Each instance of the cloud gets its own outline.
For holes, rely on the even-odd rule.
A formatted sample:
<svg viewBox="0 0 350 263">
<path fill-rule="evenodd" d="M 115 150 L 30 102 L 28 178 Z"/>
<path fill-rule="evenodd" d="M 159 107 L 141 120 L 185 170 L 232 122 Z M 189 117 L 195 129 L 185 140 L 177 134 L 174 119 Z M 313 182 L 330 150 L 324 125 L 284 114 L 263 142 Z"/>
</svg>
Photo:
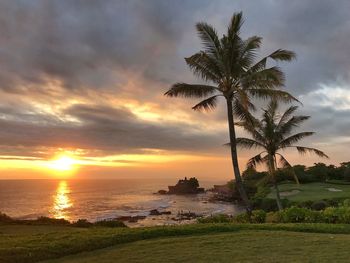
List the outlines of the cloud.
<svg viewBox="0 0 350 263">
<path fill-rule="evenodd" d="M 0 143 L 3 154 L 15 155 L 16 149 L 26 155 L 43 156 L 44 148 L 75 147 L 93 151 L 112 151 L 131 152 L 146 148 L 182 151 L 208 152 L 226 142 L 225 109 L 219 109 L 216 113 L 204 115 L 189 112 L 193 101 L 171 100 L 162 96 L 172 83 L 182 81 L 197 82 L 186 66 L 183 57 L 189 56 L 201 48 L 194 26 L 197 21 L 207 21 L 223 33 L 233 12 L 243 11 L 246 21 L 242 30 L 244 36 L 259 35 L 264 36 L 262 55 L 279 48 L 293 49 L 298 55 L 297 61 L 287 64 L 281 64 L 287 75 L 287 90 L 300 97 L 305 106 L 302 111 L 313 116 L 306 128 L 321 132 L 311 140 L 315 143 L 337 136 L 347 140 L 346 130 L 349 126 L 347 119 L 349 104 L 350 60 L 348 56 L 348 38 L 350 34 L 349 1 L 340 0 L 335 3 L 326 0 L 266 1 L 205 1 L 201 0 L 183 1 L 160 0 L 138 1 L 116 1 L 45 0 L 31 1 L 12 0 L 0 2 L 0 116 Z M 125 101 L 136 101 L 141 105 L 154 104 L 149 113 L 161 115 L 158 121 L 142 118 L 125 105 Z M 186 112 L 186 122 L 180 117 L 176 120 L 179 113 Z"/>
<path fill-rule="evenodd" d="M 20 146 L 17 154 L 21 155 L 23 151 L 23 147 L 46 148 L 54 147 L 59 148 L 73 148 L 110 153 L 131 152 L 139 152 L 145 149 L 150 149 L 180 151 L 206 151 L 211 148 L 212 149 L 219 148 L 224 136 L 219 134 L 200 132 L 196 128 L 189 125 L 176 125 L 164 122 L 160 123 L 150 123 L 139 119 L 128 110 L 99 106 L 75 105 L 67 109 L 65 113 L 79 121 L 70 123 L 64 122 L 59 123 L 55 120 L 47 123 L 36 123 L 31 120 L 27 121 L 17 121 L 21 118 L 6 118 L 1 120 L 0 140 L 5 150 L 2 154 L 5 155 L 9 154 L 8 149 L 12 147 Z"/>
</svg>

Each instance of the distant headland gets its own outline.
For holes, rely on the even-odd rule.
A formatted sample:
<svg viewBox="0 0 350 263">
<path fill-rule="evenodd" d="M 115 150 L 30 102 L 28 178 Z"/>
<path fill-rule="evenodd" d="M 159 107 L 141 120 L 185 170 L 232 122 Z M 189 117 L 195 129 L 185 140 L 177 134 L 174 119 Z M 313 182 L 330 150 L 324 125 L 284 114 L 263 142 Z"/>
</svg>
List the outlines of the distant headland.
<svg viewBox="0 0 350 263">
<path fill-rule="evenodd" d="M 158 193 L 161 194 L 176 194 L 181 195 L 192 194 L 196 194 L 203 193 L 205 192 L 204 188 L 200 187 L 197 178 L 193 177 L 189 178 L 188 180 L 186 176 L 184 179 L 180 179 L 175 186 L 168 186 L 168 191 L 164 190 L 159 190 Z"/>
</svg>

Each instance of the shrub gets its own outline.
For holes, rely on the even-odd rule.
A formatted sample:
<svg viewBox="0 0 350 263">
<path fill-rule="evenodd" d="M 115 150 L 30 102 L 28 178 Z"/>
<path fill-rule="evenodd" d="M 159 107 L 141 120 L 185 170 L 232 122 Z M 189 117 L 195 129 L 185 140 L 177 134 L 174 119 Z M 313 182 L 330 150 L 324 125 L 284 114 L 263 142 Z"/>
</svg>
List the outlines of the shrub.
<svg viewBox="0 0 350 263">
<path fill-rule="evenodd" d="M 327 202 L 325 201 L 317 201 L 313 203 L 312 202 L 311 209 L 314 210 L 319 211 L 323 210 L 327 207 L 329 206 Z"/>
<path fill-rule="evenodd" d="M 250 223 L 250 219 L 247 213 L 245 212 L 240 214 L 239 214 L 234 217 L 233 220 L 234 222 L 239 223 Z"/>
<path fill-rule="evenodd" d="M 62 218 L 61 219 L 45 217 L 46 216 L 43 216 L 39 217 L 35 220 L 27 220 L 24 222 L 28 222 L 30 224 L 35 224 L 52 225 L 69 225 L 70 223 L 69 221 Z"/>
<path fill-rule="evenodd" d="M 72 223 L 72 226 L 77 227 L 81 227 L 85 228 L 93 226 L 93 223 L 92 223 L 85 219 L 78 219 L 76 222 Z"/>
<path fill-rule="evenodd" d="M 279 223 L 281 222 L 280 217 L 280 213 L 278 212 L 268 212 L 266 215 L 266 220 L 264 220 L 268 223 Z"/>
<path fill-rule="evenodd" d="M 217 215 L 212 215 L 208 217 L 200 218 L 197 219 L 197 222 L 200 223 L 227 223 L 232 222 L 232 218 L 229 216 L 225 214 L 215 214 Z"/>
<path fill-rule="evenodd" d="M 278 208 L 276 200 L 271 198 L 256 198 L 255 200 L 254 198 L 252 205 L 254 209 L 259 209 L 263 210 L 267 212 L 276 211 L 278 211 Z M 283 199 L 281 200 L 283 208 L 290 207 L 293 203 L 287 199 Z"/>
<path fill-rule="evenodd" d="M 113 227 L 111 228 L 118 227 L 127 227 L 124 223 L 124 222 L 117 220 L 101 220 L 103 221 L 98 221 L 94 223 L 95 226 L 108 227 Z"/>
<path fill-rule="evenodd" d="M 265 223 L 266 221 L 266 217 L 267 213 L 263 210 L 254 210 L 252 213 L 252 223 Z"/>
<path fill-rule="evenodd" d="M 320 213 L 316 211 L 309 210 L 309 209 L 293 206 L 291 207 L 279 212 L 279 218 L 281 222 L 286 223 L 296 223 L 307 222 L 311 223 L 311 222 L 315 223 L 320 221 Z"/>
<path fill-rule="evenodd" d="M 350 207 L 350 199 L 345 199 L 343 202 L 343 206 L 348 207 Z"/>
<path fill-rule="evenodd" d="M 233 221 L 237 223 L 265 223 L 266 221 L 266 212 L 262 210 L 253 210 L 251 216 L 251 218 L 249 218 L 249 216 L 246 212 L 238 215 L 233 218 Z"/>
<path fill-rule="evenodd" d="M 350 167 L 347 167 L 344 172 L 343 177 L 345 181 L 349 182 L 350 180 Z"/>
<path fill-rule="evenodd" d="M 325 222 L 330 223 L 340 223 L 349 224 L 350 222 L 350 207 L 347 207 L 344 206 L 340 207 L 329 207 L 325 209 L 323 213 L 325 221 Z"/>
<path fill-rule="evenodd" d="M 266 186 L 266 185 L 262 186 L 258 186 L 256 194 L 254 195 L 254 199 L 259 199 L 259 198 L 261 199 L 266 197 L 271 191 L 270 187 Z"/>
<path fill-rule="evenodd" d="M 8 223 L 13 221 L 13 219 L 4 213 L 1 213 L 0 211 L 0 222 L 7 223 Z"/>
</svg>

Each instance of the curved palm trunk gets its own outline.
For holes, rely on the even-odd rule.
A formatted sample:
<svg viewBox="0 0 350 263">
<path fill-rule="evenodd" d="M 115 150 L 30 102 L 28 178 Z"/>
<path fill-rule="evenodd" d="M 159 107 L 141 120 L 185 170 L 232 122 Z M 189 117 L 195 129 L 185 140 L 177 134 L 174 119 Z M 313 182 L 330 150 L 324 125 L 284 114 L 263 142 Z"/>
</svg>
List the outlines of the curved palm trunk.
<svg viewBox="0 0 350 263">
<path fill-rule="evenodd" d="M 251 208 L 249 200 L 246 192 L 243 185 L 242 180 L 240 173 L 238 162 L 237 152 L 236 141 L 235 129 L 234 125 L 233 112 L 232 101 L 228 99 L 226 99 L 227 103 L 228 119 L 229 133 L 231 149 L 231 155 L 234 174 L 237 188 L 239 192 L 241 198 L 245 206 L 248 213 L 249 215 L 251 212 Z"/>
<path fill-rule="evenodd" d="M 273 183 L 276 194 L 276 200 L 278 208 L 281 211 L 283 208 L 280 196 L 280 193 L 278 187 L 276 175 L 275 173 L 276 169 L 276 162 L 275 157 L 269 154 L 269 168 Z"/>
<path fill-rule="evenodd" d="M 295 172 L 293 170 L 293 174 L 292 174 L 295 181 L 298 186 L 300 185 L 299 179 L 298 178 Z"/>
</svg>

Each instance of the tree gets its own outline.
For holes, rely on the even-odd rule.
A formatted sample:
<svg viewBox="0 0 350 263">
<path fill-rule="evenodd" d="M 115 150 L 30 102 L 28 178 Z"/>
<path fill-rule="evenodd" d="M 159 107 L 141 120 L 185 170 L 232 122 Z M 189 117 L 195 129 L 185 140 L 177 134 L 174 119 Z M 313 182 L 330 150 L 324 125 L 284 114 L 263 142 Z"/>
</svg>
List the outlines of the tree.
<svg viewBox="0 0 350 263">
<path fill-rule="evenodd" d="M 296 145 L 295 144 L 304 138 L 313 135 L 315 132 L 303 132 L 292 134 L 293 129 L 299 126 L 303 122 L 310 118 L 307 116 L 291 116 L 297 110 L 298 106 L 290 106 L 280 117 L 277 112 L 278 104 L 275 100 L 271 100 L 267 108 L 263 112 L 261 120 L 259 120 L 252 116 L 247 120 L 243 121 L 239 124 L 250 134 L 252 138 L 237 138 L 236 141 L 238 146 L 249 149 L 256 148 L 260 148 L 264 150 L 249 160 L 247 166 L 255 168 L 258 164 L 266 164 L 268 169 L 269 175 L 272 180 L 276 193 L 276 199 L 279 210 L 281 210 L 282 206 L 278 187 L 276 179 L 277 161 L 277 156 L 283 168 L 292 168 L 292 167 L 285 157 L 281 154 L 280 150 L 294 148 L 301 154 L 310 153 L 314 153 L 319 156 L 328 158 L 327 155 L 318 149 Z"/>
<path fill-rule="evenodd" d="M 257 36 L 253 36 L 247 39 L 240 38 L 240 32 L 243 22 L 242 13 L 234 13 L 226 33 L 220 39 L 215 29 L 210 25 L 206 23 L 198 23 L 196 27 L 204 49 L 185 59 L 187 64 L 196 76 L 200 77 L 207 84 L 198 84 L 176 83 L 165 93 L 166 96 L 173 97 L 199 98 L 204 99 L 191 109 L 198 111 L 203 110 L 209 111 L 215 109 L 217 105 L 219 97 L 223 97 L 226 101 L 229 135 L 231 146 L 231 156 L 234 174 L 237 187 L 248 212 L 250 212 L 250 207 L 249 200 L 242 183 L 238 162 L 236 142 L 235 123 L 236 119 L 242 120 L 249 116 L 248 111 L 256 109 L 252 101 L 253 98 L 265 98 L 274 97 L 281 100 L 289 102 L 296 99 L 288 93 L 279 89 L 284 83 L 284 74 L 277 66 L 267 67 L 268 60 L 279 61 L 291 61 L 296 55 L 292 52 L 287 50 L 279 49 L 267 56 L 256 62 L 257 52 L 261 46 L 262 38 Z"/>
</svg>

